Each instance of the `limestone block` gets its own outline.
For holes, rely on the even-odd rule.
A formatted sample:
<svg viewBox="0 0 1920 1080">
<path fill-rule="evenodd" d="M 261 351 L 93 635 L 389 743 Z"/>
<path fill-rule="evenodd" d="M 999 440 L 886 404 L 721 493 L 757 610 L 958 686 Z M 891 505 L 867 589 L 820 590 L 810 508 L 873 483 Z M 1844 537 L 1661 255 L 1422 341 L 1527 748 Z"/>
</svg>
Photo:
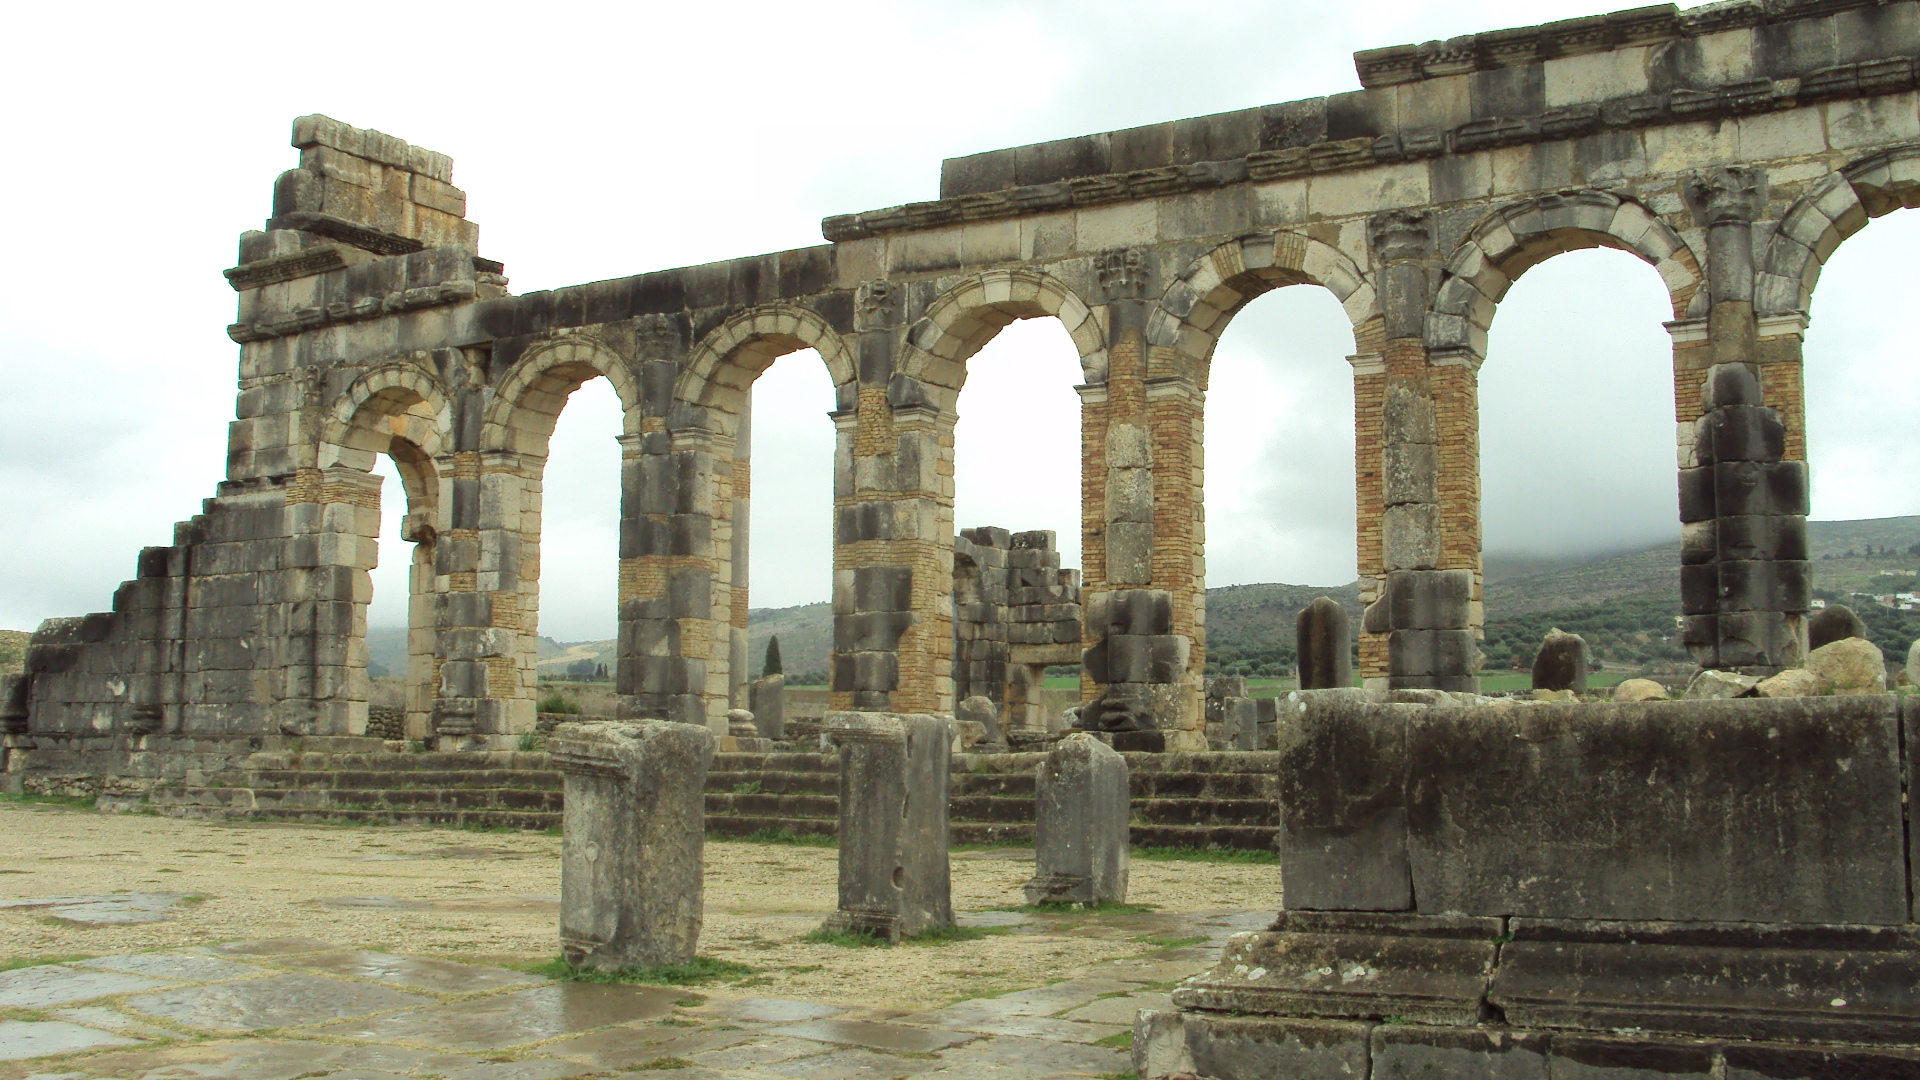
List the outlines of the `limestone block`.
<svg viewBox="0 0 1920 1080">
<path fill-rule="evenodd" d="M 1121 521 L 1108 524 L 1106 535 L 1106 558 L 1108 582 L 1113 585 L 1147 585 L 1152 581 L 1153 524 L 1149 522 L 1131 522 Z"/>
<path fill-rule="evenodd" d="M 704 832 L 704 784 L 714 750 L 713 736 L 703 727 L 653 720 L 560 724 L 549 741 L 548 754 L 565 776 L 560 932 L 563 953 L 570 962 L 605 970 L 634 965 L 684 964 L 694 959 L 702 922 L 702 852 Z"/>
<path fill-rule="evenodd" d="M 1348 686 L 1352 683 L 1351 662 L 1352 646 L 1347 613 L 1339 603 L 1327 597 L 1320 597 L 1300 611 L 1296 620 L 1296 640 L 1300 688 L 1309 690 Z"/>
<path fill-rule="evenodd" d="M 1439 508 L 1436 504 L 1425 503 L 1387 507 L 1383 514 L 1381 523 L 1384 570 L 1431 569 L 1438 565 L 1441 553 Z"/>
<path fill-rule="evenodd" d="M 1224 702 L 1224 721 L 1230 749 L 1241 751 L 1254 751 L 1262 749 L 1259 722 L 1259 705 L 1253 698 L 1237 697 Z"/>
<path fill-rule="evenodd" d="M 981 695 L 972 695 L 959 702 L 955 714 L 961 723 L 977 723 L 983 728 L 983 744 L 1002 748 L 1006 742 L 1000 730 L 998 707 L 991 698 Z"/>
<path fill-rule="evenodd" d="M 1533 690 L 1572 691 L 1577 692 L 1586 690 L 1588 679 L 1588 648 L 1584 638 L 1553 628 L 1546 636 L 1533 661 L 1531 682 Z"/>
<path fill-rule="evenodd" d="M 1831 643 L 1849 638 L 1866 638 L 1868 630 L 1863 620 L 1847 605 L 1831 604 L 1825 608 L 1811 614 L 1807 621 L 1809 648 L 1817 650 Z"/>
<path fill-rule="evenodd" d="M 1813 649 L 1806 657 L 1805 668 L 1817 681 L 1821 693 L 1841 696 L 1886 693 L 1886 675 L 1884 658 L 1876 645 L 1862 637 L 1848 637 Z"/>
<path fill-rule="evenodd" d="M 839 806 L 839 911 L 825 924 L 832 930 L 869 934 L 895 941 L 953 922 L 950 896 L 948 806 L 951 733 L 949 721 L 935 716 L 835 711 L 827 714 L 822 732 L 839 750 L 842 761 Z"/>
<path fill-rule="evenodd" d="M 1150 435 L 1146 427 L 1138 424 L 1113 424 L 1108 429 L 1106 436 L 1106 463 L 1110 469 L 1127 468 L 1150 468 L 1152 464 L 1152 445 Z"/>
<path fill-rule="evenodd" d="M 1128 770 L 1124 757 L 1090 734 L 1078 733 L 1058 742 L 1039 766 L 1036 777 L 1036 872 L 1024 888 L 1028 904 L 1061 903 L 1099 904 L 1125 902 L 1127 887 L 1130 820 Z"/>
<path fill-rule="evenodd" d="M 1755 688 L 1755 696 L 1770 698 L 1818 696 L 1821 692 L 1819 678 L 1805 668 L 1789 668 L 1759 682 Z"/>
<path fill-rule="evenodd" d="M 1650 679 L 1628 679 L 1615 686 L 1612 697 L 1615 702 L 1629 702 L 1667 699 L 1669 695 L 1663 685 Z"/>
<path fill-rule="evenodd" d="M 1710 699 L 1726 699 L 1753 696 L 1753 690 L 1760 683 L 1758 678 L 1727 671 L 1709 669 L 1702 671 L 1691 680 L 1684 695 L 1688 700 Z"/>
<path fill-rule="evenodd" d="M 785 691 L 784 674 L 774 674 L 761 677 L 752 681 L 749 686 L 749 704 L 759 737 L 772 740 L 785 739 L 784 717 Z"/>
</svg>

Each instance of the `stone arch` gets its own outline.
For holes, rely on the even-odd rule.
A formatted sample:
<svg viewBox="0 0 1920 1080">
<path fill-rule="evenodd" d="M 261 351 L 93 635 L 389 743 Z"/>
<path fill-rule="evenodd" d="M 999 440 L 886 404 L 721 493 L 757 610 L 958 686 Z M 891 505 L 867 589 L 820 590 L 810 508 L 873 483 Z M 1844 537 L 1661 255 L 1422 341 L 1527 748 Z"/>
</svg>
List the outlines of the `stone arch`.
<svg viewBox="0 0 1920 1080">
<path fill-rule="evenodd" d="M 1278 231 L 1247 234 L 1224 243 L 1190 262 L 1169 285 L 1147 320 L 1148 344 L 1173 348 L 1199 386 L 1205 388 L 1205 371 L 1227 322 L 1251 300 L 1274 289 L 1297 284 L 1317 285 L 1330 290 L 1341 303 L 1358 337 L 1362 327 L 1379 317 L 1378 297 L 1362 269 L 1350 258 L 1332 246 L 1297 233 Z"/>
<path fill-rule="evenodd" d="M 1795 201 L 1781 218 L 1756 269 L 1755 312 L 1761 316 L 1805 313 L 1824 263 L 1845 239 L 1862 229 L 1868 221 L 1904 207 L 1920 207 L 1920 146 L 1908 146 L 1872 155 L 1826 176 Z"/>
<path fill-rule="evenodd" d="M 481 443 L 486 450 L 512 450 L 544 459 L 553 427 L 569 395 L 582 384 L 599 375 L 609 379 L 622 405 L 624 434 L 632 435 L 640 432 L 642 398 L 632 367 L 616 350 L 594 337 L 575 332 L 531 345 L 499 381 L 482 426 Z"/>
<path fill-rule="evenodd" d="M 1089 305 L 1061 281 L 1036 269 L 991 270 L 967 277 L 944 291 L 908 331 L 901 373 L 918 381 L 943 410 L 952 411 L 965 378 L 965 362 L 1010 323 L 1018 320 L 1046 316 L 1058 318 L 1076 345 L 1086 384 L 1104 384 L 1108 365 L 1104 332 Z"/>
<path fill-rule="evenodd" d="M 452 410 L 436 378 L 416 362 L 398 361 L 364 372 L 336 398 L 324 425 L 318 464 L 323 468 L 340 465 L 370 472 L 379 453 L 393 456 L 405 488 L 410 512 L 431 510 L 437 500 L 438 488 L 433 461 L 451 442 Z"/>
<path fill-rule="evenodd" d="M 782 304 L 760 306 L 740 312 L 700 339 L 675 383 L 674 400 L 709 410 L 710 422 L 718 426 L 721 434 L 732 434 L 755 380 L 780 356 L 810 348 L 820 355 L 836 388 L 855 382 L 857 374 L 853 358 L 843 339 L 822 316 L 806 308 Z"/>
<path fill-rule="evenodd" d="M 1653 266 L 1667 287 L 1675 320 L 1704 316 L 1707 298 L 1698 257 L 1680 236 L 1655 213 L 1639 203 L 1605 191 L 1583 190 L 1519 201 L 1496 210 L 1477 224 L 1448 258 L 1424 330 L 1430 355 L 1468 354 L 1484 359 L 1487 333 L 1499 303 L 1515 280 L 1529 268 L 1566 251 L 1605 246 L 1628 252 Z"/>
</svg>

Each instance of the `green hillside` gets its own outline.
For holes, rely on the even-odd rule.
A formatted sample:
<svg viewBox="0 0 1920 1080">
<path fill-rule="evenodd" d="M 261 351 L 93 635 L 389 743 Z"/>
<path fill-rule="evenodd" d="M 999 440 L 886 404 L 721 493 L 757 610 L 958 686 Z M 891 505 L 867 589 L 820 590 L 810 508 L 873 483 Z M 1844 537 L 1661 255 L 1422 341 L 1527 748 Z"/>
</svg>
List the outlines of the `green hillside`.
<svg viewBox="0 0 1920 1080">
<path fill-rule="evenodd" d="M 1679 614 L 1679 544 L 1675 541 L 1637 550 L 1573 559 L 1488 555 L 1486 562 L 1486 669 L 1499 670 L 1527 663 L 1548 629 L 1556 627 L 1585 636 L 1597 657 L 1614 663 L 1656 667 L 1691 663 L 1675 636 L 1674 617 Z M 1908 645 L 1920 634 L 1920 612 L 1900 612 L 1879 606 L 1868 597 L 1920 589 L 1920 517 L 1807 523 L 1816 596 L 1855 607 L 1887 655 L 1904 657 Z M 1346 606 L 1357 633 L 1360 610 L 1356 583 L 1327 587 L 1263 584 L 1227 586 L 1207 591 L 1208 671 L 1252 675 L 1289 675 L 1294 663 L 1294 620 L 1299 610 L 1321 594 Z M 779 634 L 785 669 L 792 678 L 825 673 L 832 641 L 831 605 L 822 602 L 794 607 L 750 611 L 750 667 L 757 675 L 769 635 Z M 578 658 L 614 666 L 615 641 L 565 643 L 540 639 L 541 671 L 556 675 Z M 405 669 L 405 632 L 370 630 L 367 641 L 372 659 L 396 675 Z M 8 639 L 0 635 L 0 671 L 8 656 Z"/>
</svg>

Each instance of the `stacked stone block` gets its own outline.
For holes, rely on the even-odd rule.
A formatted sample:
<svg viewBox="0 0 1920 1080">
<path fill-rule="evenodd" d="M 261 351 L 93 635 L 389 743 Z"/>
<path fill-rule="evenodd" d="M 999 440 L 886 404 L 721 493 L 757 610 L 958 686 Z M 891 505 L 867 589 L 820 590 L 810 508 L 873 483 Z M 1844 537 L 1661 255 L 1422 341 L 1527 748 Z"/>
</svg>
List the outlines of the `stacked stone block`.
<svg viewBox="0 0 1920 1080">
<path fill-rule="evenodd" d="M 1808 511 L 1807 469 L 1803 462 L 1783 460 L 1785 427 L 1777 411 L 1763 405 L 1759 380 L 1746 364 L 1721 364 L 1711 369 L 1703 388 L 1704 415 L 1699 421 L 1692 466 L 1681 470 L 1683 639 L 1700 665 L 1762 674 L 1798 665 L 1808 646 L 1804 615 L 1810 606 L 1811 567 L 1807 559 L 1805 517 Z"/>
<path fill-rule="evenodd" d="M 1085 676 L 1102 686 L 1100 694 L 1081 711 L 1081 725 L 1099 731 L 1148 731 L 1161 729 L 1160 719 L 1181 717 L 1190 643 L 1187 637 L 1173 633 L 1173 597 L 1165 590 L 1129 589 L 1110 592 L 1086 606 L 1088 625 L 1105 628 L 1104 639 L 1083 654 Z"/>
<path fill-rule="evenodd" d="M 839 748 L 841 757 L 838 841 L 839 892 L 838 911 L 827 923 L 827 928 L 897 940 L 952 923 L 949 865 L 949 819 L 950 758 L 953 733 L 950 720 L 930 715 L 904 716 L 866 712 L 830 712 L 822 731 Z"/>
<path fill-rule="evenodd" d="M 989 526 L 965 530 L 955 541 L 954 602 L 955 619 L 954 686 L 958 699 L 981 696 L 993 701 L 1011 728 L 1043 728 L 1046 723 L 1039 696 L 1047 666 L 1078 662 L 1081 625 L 1079 572 L 1060 569 L 1053 531 L 1010 532 Z"/>
</svg>

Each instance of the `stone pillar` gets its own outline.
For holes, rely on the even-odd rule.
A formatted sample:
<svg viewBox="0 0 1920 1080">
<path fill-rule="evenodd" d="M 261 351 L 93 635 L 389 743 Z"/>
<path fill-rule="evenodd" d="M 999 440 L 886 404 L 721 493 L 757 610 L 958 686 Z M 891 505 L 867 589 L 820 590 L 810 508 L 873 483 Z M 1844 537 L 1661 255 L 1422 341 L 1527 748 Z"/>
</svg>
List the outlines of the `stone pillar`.
<svg viewBox="0 0 1920 1080">
<path fill-rule="evenodd" d="M 1036 772 L 1036 873 L 1024 888 L 1028 904 L 1076 903 L 1090 905 L 1125 902 L 1127 889 L 1130 814 L 1128 770 L 1125 758 L 1094 737 L 1083 733 L 1068 736 L 1051 750 Z"/>
<path fill-rule="evenodd" d="M 716 493 L 715 463 L 724 439 L 694 427 L 681 432 L 649 431 L 623 438 L 623 500 L 619 584 L 620 622 L 616 682 L 622 716 L 668 719 L 706 725 L 714 734 L 726 734 L 726 662 L 730 648 L 730 606 L 714 593 L 717 567 L 714 510 L 723 501 Z M 644 374 L 671 363 L 650 362 L 641 366 Z M 716 692 L 712 677 L 717 671 L 721 680 Z"/>
<path fill-rule="evenodd" d="M 759 737 L 772 740 L 781 740 L 785 739 L 784 718 L 784 674 L 774 674 L 761 677 L 752 681 L 749 690 L 749 708 L 754 717 Z"/>
<path fill-rule="evenodd" d="M 561 724 L 553 733 L 547 750 L 565 778 L 560 930 L 562 953 L 569 963 L 603 970 L 688 963 L 694 958 L 703 921 L 704 784 L 714 751 L 714 737 L 704 727 L 656 720 Z"/>
<path fill-rule="evenodd" d="M 830 712 L 822 730 L 841 750 L 839 808 L 839 911 L 827 921 L 826 928 L 899 940 L 953 922 L 950 896 L 948 807 L 952 730 L 947 719 L 925 715 L 904 716 L 869 712 Z"/>
<path fill-rule="evenodd" d="M 731 471 L 731 524 L 728 641 L 728 700 L 732 708 L 747 707 L 747 687 L 752 678 L 748 650 L 751 462 L 751 392 L 742 406 L 737 422 Z"/>
<path fill-rule="evenodd" d="M 1424 337 L 1434 250 L 1431 223 L 1425 212 L 1396 211 L 1378 215 L 1369 223 L 1378 289 L 1384 317 L 1384 381 L 1381 422 L 1381 587 L 1363 616 L 1363 630 L 1386 637 L 1389 687 L 1474 691 L 1478 686 L 1477 608 L 1479 567 L 1476 401 L 1472 383 L 1478 360 L 1469 351 L 1429 357 Z"/>
<path fill-rule="evenodd" d="M 1811 575 L 1805 540 L 1808 491 L 1800 392 L 1798 335 L 1804 324 L 1793 318 L 1769 318 L 1767 346 L 1762 349 L 1753 301 L 1753 223 L 1765 209 L 1765 172 L 1757 169 L 1714 168 L 1692 176 L 1685 189 L 1690 209 L 1707 226 L 1709 311 L 1702 348 L 1697 324 L 1676 328 L 1676 404 L 1683 444 L 1681 473 L 1683 639 L 1700 665 L 1762 675 L 1800 664 L 1808 649 L 1804 616 L 1810 605 Z M 1691 385 L 1699 385 L 1698 409 L 1688 441 L 1688 408 L 1679 402 Z M 1771 382 L 1788 412 L 1772 407 L 1766 392 Z M 1691 339 L 1683 378 L 1681 340 L 1684 331 Z M 1788 415 L 1794 437 L 1790 452 Z"/>
<path fill-rule="evenodd" d="M 365 623 L 370 587 L 361 588 L 377 560 L 381 477 L 349 467 L 337 466 L 321 469 L 301 469 L 288 487 L 286 517 L 289 539 L 281 567 L 296 572 L 292 579 L 303 584 L 285 607 L 286 640 L 281 657 L 281 732 L 302 735 L 355 735 L 365 732 L 370 685 L 366 670 Z M 344 596 L 334 588 L 343 574 L 357 584 Z"/>
<path fill-rule="evenodd" d="M 1299 690 L 1325 689 L 1352 686 L 1351 641 L 1347 612 L 1339 603 L 1327 597 L 1319 597 L 1299 612 L 1296 621 L 1296 648 Z"/>
<path fill-rule="evenodd" d="M 537 622 L 542 458 L 509 450 L 483 452 L 459 450 L 441 460 L 445 533 L 435 544 L 435 624 L 439 640 L 439 681 L 433 709 L 433 733 L 443 751 L 490 745 L 534 726 L 537 649 L 532 625 Z"/>
</svg>

